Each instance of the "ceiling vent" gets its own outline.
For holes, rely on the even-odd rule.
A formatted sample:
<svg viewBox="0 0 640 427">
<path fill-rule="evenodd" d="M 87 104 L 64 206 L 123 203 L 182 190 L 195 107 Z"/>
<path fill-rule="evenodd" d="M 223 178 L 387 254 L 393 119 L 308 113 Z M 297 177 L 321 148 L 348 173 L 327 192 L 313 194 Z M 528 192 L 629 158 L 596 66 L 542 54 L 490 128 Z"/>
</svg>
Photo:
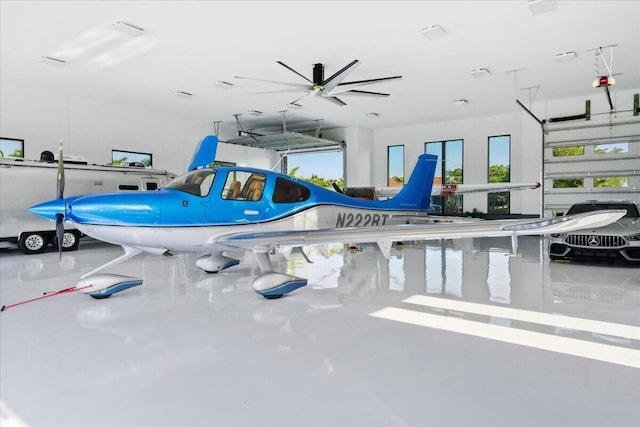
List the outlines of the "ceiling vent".
<svg viewBox="0 0 640 427">
<path fill-rule="evenodd" d="M 467 104 L 468 102 L 468 100 L 464 99 L 456 99 L 458 100 L 454 100 L 453 103 L 456 106 L 463 106 Z"/>
<path fill-rule="evenodd" d="M 140 36 L 144 34 L 144 29 L 135 25 L 127 23 L 122 21 L 118 21 L 110 27 L 114 30 L 130 36 L 132 37 L 136 37 Z"/>
<path fill-rule="evenodd" d="M 485 77 L 489 75 L 489 70 L 485 68 L 478 68 L 480 69 L 475 69 L 471 71 L 471 74 L 476 78 L 480 78 Z"/>
<path fill-rule="evenodd" d="M 50 65 L 58 67 L 64 67 L 67 63 L 67 62 L 61 59 L 59 59 L 47 56 L 43 56 L 39 58 L 38 62 L 44 64 Z"/>
<path fill-rule="evenodd" d="M 246 112 L 246 114 L 254 116 L 259 116 L 263 115 L 263 112 L 258 110 L 250 110 Z"/>
<path fill-rule="evenodd" d="M 443 38 L 446 36 L 446 32 L 441 26 L 437 25 L 433 25 L 422 29 L 421 32 L 423 36 L 430 40 L 433 40 Z"/>
<path fill-rule="evenodd" d="M 295 110 L 303 108 L 302 107 L 302 105 L 298 104 L 294 102 L 293 102 L 286 105 L 287 108 Z"/>
<path fill-rule="evenodd" d="M 570 51 L 561 53 L 555 55 L 555 60 L 560 63 L 570 62 L 576 59 L 576 53 L 573 51 Z"/>
<path fill-rule="evenodd" d="M 365 113 L 365 116 L 369 118 L 378 118 L 380 115 L 378 113 L 372 112 L 368 112 L 370 113 Z"/>
</svg>

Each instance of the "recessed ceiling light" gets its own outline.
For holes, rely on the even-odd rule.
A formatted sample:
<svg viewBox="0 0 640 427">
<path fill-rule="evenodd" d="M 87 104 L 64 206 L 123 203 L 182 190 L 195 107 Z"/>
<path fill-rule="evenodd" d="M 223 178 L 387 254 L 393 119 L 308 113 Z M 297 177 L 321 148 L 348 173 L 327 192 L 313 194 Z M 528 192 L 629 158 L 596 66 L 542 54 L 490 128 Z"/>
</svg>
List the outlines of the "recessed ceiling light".
<svg viewBox="0 0 640 427">
<path fill-rule="evenodd" d="M 422 35 L 430 40 L 433 40 L 443 38 L 446 36 L 446 31 L 439 25 L 434 25 L 422 29 L 421 31 Z"/>
<path fill-rule="evenodd" d="M 453 101 L 454 105 L 458 106 L 462 106 L 467 104 L 469 102 L 465 99 L 458 99 Z"/>
<path fill-rule="evenodd" d="M 47 56 L 43 56 L 39 58 L 38 62 L 44 64 L 60 67 L 64 67 L 67 63 L 67 62 L 61 59 L 51 57 Z"/>
<path fill-rule="evenodd" d="M 260 116 L 264 113 L 262 111 L 256 110 L 250 110 L 246 112 L 247 114 L 255 116 Z"/>
<path fill-rule="evenodd" d="M 369 118 L 376 118 L 380 116 L 378 113 L 372 112 L 368 112 L 370 113 L 365 113 L 365 116 Z"/>
<path fill-rule="evenodd" d="M 555 60 L 558 62 L 568 62 L 572 61 L 576 59 L 576 52 L 574 51 L 570 51 L 561 53 L 555 55 Z"/>
<path fill-rule="evenodd" d="M 144 34 L 144 29 L 138 26 L 128 23 L 121 21 L 115 23 L 110 27 L 114 30 L 133 37 L 137 37 Z"/>
<path fill-rule="evenodd" d="M 475 69 L 471 71 L 471 73 L 474 77 L 478 78 L 485 77 L 489 75 L 489 70 L 485 68 L 478 68 L 480 69 Z"/>
<path fill-rule="evenodd" d="M 177 97 L 185 98 L 189 98 L 193 96 L 193 94 L 188 92 L 182 91 L 175 91 L 173 95 Z"/>
<path fill-rule="evenodd" d="M 555 0 L 529 0 L 528 5 L 531 11 L 534 15 L 548 12 L 556 10 L 557 4 Z"/>
<path fill-rule="evenodd" d="M 215 86 L 222 89 L 228 89 L 233 87 L 234 85 L 231 83 L 225 81 L 219 80 L 220 81 L 216 81 L 212 84 Z"/>
</svg>

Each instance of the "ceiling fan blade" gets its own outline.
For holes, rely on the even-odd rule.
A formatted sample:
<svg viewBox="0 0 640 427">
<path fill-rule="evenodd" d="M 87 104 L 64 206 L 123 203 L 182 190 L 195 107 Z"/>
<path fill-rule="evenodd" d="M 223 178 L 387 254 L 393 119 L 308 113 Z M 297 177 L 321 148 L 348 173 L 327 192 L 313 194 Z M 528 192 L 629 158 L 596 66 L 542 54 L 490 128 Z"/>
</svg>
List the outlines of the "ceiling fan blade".
<svg viewBox="0 0 640 427">
<path fill-rule="evenodd" d="M 356 88 L 384 81 L 392 80 L 402 78 L 402 76 L 391 76 L 393 77 L 388 77 L 348 82 L 341 83 L 335 88 L 329 92 L 330 95 L 334 95 L 352 90 Z"/>
<path fill-rule="evenodd" d="M 303 75 L 292 68 L 288 66 L 281 61 L 278 61 L 276 62 L 289 70 L 293 72 L 307 81 L 313 85 L 315 83 Z"/>
<path fill-rule="evenodd" d="M 311 92 L 308 92 L 308 93 L 300 97 L 295 100 L 290 102 L 289 104 L 295 104 L 302 99 L 308 96 Z"/>
<path fill-rule="evenodd" d="M 245 94 L 267 94 L 288 93 L 295 93 L 308 92 L 308 88 L 293 88 L 289 89 L 283 89 L 268 91 L 248 92 Z"/>
<path fill-rule="evenodd" d="M 350 63 L 334 74 L 322 82 L 321 86 L 323 86 L 326 91 L 329 92 L 333 89 L 338 85 L 339 85 L 342 80 L 347 77 L 348 74 L 356 68 L 353 67 L 360 63 L 358 60 L 355 60 Z"/>
<path fill-rule="evenodd" d="M 243 79 L 263 82 L 272 83 L 298 88 L 306 90 L 310 90 L 311 89 L 309 85 L 298 83 L 294 83 L 278 81 L 269 80 L 254 78 L 238 76 L 234 77 L 238 79 Z"/>
<path fill-rule="evenodd" d="M 384 93 L 367 91 L 355 90 L 348 90 L 344 92 L 340 92 L 344 95 L 358 95 L 362 96 L 381 97 L 388 97 L 391 95 L 388 93 Z"/>
<path fill-rule="evenodd" d="M 347 104 L 338 98 L 334 96 L 328 96 L 324 95 L 323 94 L 322 99 L 325 99 L 339 106 L 346 106 Z"/>
</svg>

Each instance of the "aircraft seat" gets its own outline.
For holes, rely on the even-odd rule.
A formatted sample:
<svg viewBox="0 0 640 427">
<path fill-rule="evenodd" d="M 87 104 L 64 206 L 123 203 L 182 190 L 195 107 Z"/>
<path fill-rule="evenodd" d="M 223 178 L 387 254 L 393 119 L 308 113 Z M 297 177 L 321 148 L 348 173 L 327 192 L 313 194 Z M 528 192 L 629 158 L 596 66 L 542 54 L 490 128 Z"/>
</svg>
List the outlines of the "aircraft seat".
<svg viewBox="0 0 640 427">
<path fill-rule="evenodd" d="M 240 193 L 241 188 L 241 184 L 240 181 L 235 181 L 231 183 L 229 192 L 227 198 L 227 199 L 236 200 L 238 197 Z"/>
<path fill-rule="evenodd" d="M 261 200 L 263 189 L 264 187 L 264 183 L 260 181 L 256 180 L 252 181 L 249 187 L 248 195 L 247 199 L 253 201 Z"/>
</svg>

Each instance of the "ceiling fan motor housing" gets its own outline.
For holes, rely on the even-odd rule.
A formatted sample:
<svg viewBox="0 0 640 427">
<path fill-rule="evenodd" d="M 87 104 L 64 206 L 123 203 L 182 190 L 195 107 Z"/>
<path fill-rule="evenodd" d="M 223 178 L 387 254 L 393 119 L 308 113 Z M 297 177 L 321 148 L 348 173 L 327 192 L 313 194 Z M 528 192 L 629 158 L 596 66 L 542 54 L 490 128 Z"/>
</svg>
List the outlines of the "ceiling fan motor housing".
<svg viewBox="0 0 640 427">
<path fill-rule="evenodd" d="M 316 85 L 321 85 L 324 81 L 324 65 L 320 63 L 317 63 L 313 65 L 313 83 Z"/>
</svg>

